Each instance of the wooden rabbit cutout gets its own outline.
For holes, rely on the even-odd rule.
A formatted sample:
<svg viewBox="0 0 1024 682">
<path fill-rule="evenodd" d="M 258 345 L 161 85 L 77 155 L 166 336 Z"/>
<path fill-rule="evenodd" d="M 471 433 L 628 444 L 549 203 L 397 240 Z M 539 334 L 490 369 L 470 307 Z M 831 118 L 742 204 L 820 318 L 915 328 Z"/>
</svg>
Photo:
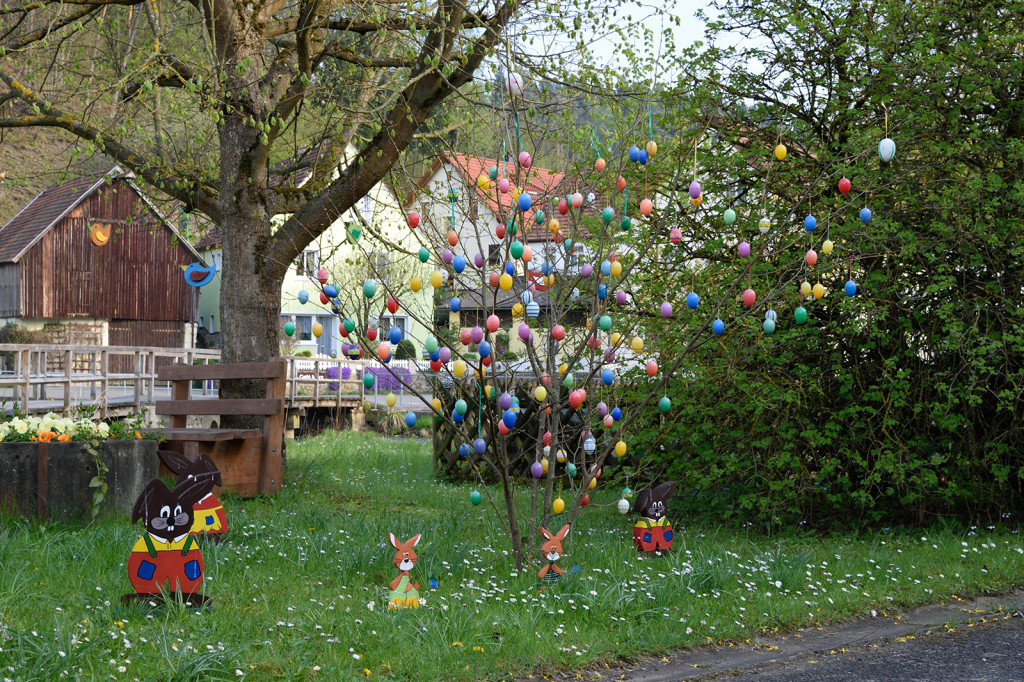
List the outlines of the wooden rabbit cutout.
<svg viewBox="0 0 1024 682">
<path fill-rule="evenodd" d="M 554 535 L 544 527 L 540 527 L 540 533 L 545 540 L 540 547 L 541 554 L 547 562 L 538 573 L 538 579 L 540 583 L 539 592 L 543 592 L 548 585 L 558 581 L 565 572 L 555 563 L 563 556 L 562 543 L 572 524 L 566 524 Z"/>
<path fill-rule="evenodd" d="M 633 533 L 634 543 L 638 550 L 647 552 L 662 551 L 671 549 L 674 534 L 671 525 L 666 517 L 667 501 L 674 491 L 676 486 L 674 480 L 660 484 L 653 488 L 646 488 L 637 494 L 634 511 L 641 515 L 641 519 L 636 522 Z"/>
<path fill-rule="evenodd" d="M 393 559 L 393 563 L 400 573 L 389 585 L 390 590 L 388 608 L 416 608 L 420 606 L 418 590 L 419 586 L 418 582 L 412 582 L 410 572 L 417 562 L 417 556 L 413 549 L 419 542 L 422 534 L 418 534 L 401 544 L 394 535 L 389 532 L 389 542 L 396 549 Z"/>
<path fill-rule="evenodd" d="M 177 485 L 187 480 L 202 475 L 208 486 L 203 495 L 194 507 L 194 522 L 191 531 L 198 535 L 209 535 L 212 539 L 227 532 L 227 521 L 223 506 L 213 491 L 213 487 L 222 485 L 220 472 L 213 460 L 205 453 L 199 453 L 195 460 L 191 461 L 184 455 L 175 451 L 159 450 L 160 459 L 177 477 Z"/>
</svg>

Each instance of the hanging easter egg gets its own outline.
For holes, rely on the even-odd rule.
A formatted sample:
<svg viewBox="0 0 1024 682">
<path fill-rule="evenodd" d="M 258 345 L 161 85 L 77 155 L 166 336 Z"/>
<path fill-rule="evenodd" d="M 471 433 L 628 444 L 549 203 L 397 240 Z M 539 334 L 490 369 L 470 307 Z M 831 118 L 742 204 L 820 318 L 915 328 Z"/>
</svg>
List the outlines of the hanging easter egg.
<svg viewBox="0 0 1024 682">
<path fill-rule="evenodd" d="M 524 250 L 524 244 L 517 240 L 512 242 L 510 246 L 510 253 L 513 258 L 518 260 L 522 257 Z"/>
<path fill-rule="evenodd" d="M 462 399 L 458 399 L 455 404 L 455 412 L 461 416 L 464 416 L 468 410 L 468 405 L 466 401 Z"/>
<path fill-rule="evenodd" d="M 642 338 L 637 336 L 632 339 L 631 344 L 631 348 L 635 353 L 639 353 L 643 350 L 644 346 L 644 342 Z"/>
<path fill-rule="evenodd" d="M 550 464 L 547 458 L 543 458 L 539 461 L 542 467 L 542 471 L 544 474 L 548 473 L 549 468 L 549 464 Z"/>
<path fill-rule="evenodd" d="M 504 194 L 509 192 L 511 188 L 511 184 L 508 178 L 501 178 L 498 182 L 498 188 L 500 193 Z"/>
<path fill-rule="evenodd" d="M 477 185 L 481 190 L 485 191 L 489 190 L 490 186 L 490 179 L 488 176 L 481 174 L 477 179 Z"/>
<path fill-rule="evenodd" d="M 702 195 L 701 187 L 700 183 L 695 180 L 690 183 L 688 190 L 689 195 L 691 199 L 695 199 Z"/>
<path fill-rule="evenodd" d="M 583 401 L 582 394 L 578 391 L 575 390 L 570 393 L 569 398 L 569 403 L 571 408 L 575 410 L 579 408 L 582 404 Z"/>
<path fill-rule="evenodd" d="M 475 490 L 470 493 L 470 501 L 473 506 L 480 506 L 482 499 L 482 494 L 477 490 Z"/>
<path fill-rule="evenodd" d="M 510 429 L 504 422 L 500 421 L 498 423 L 498 432 L 503 436 L 509 435 Z"/>
<path fill-rule="evenodd" d="M 439 344 L 437 339 L 432 336 L 428 336 L 424 343 L 426 350 L 430 353 L 435 352 L 438 348 Z"/>
<path fill-rule="evenodd" d="M 886 163 L 890 162 L 893 159 L 896 152 L 896 146 L 894 141 L 889 138 L 884 138 L 879 142 L 878 149 L 878 153 L 881 160 Z"/>
<path fill-rule="evenodd" d="M 825 293 L 825 289 L 822 284 L 816 283 L 812 289 L 812 293 L 816 299 L 821 299 Z"/>
<path fill-rule="evenodd" d="M 596 200 L 596 196 L 593 192 L 589 192 L 586 196 L 585 201 L 586 205 L 592 205 Z"/>
<path fill-rule="evenodd" d="M 309 299 L 309 293 L 304 289 L 299 291 L 297 297 L 300 304 L 304 304 L 307 303 Z"/>
<path fill-rule="evenodd" d="M 772 320 L 765 320 L 762 324 L 762 328 L 766 334 L 771 334 L 775 332 L 776 326 L 776 322 Z"/>
<path fill-rule="evenodd" d="M 545 212 L 539 209 L 535 211 L 534 218 L 536 225 L 542 225 L 546 218 Z M 554 228 L 549 230 L 553 233 L 558 231 L 559 224 L 557 220 L 553 219 Z"/>
<path fill-rule="evenodd" d="M 602 422 L 604 427 L 609 429 L 614 426 L 614 419 L 610 413 L 603 418 Z"/>
<path fill-rule="evenodd" d="M 388 407 L 394 407 L 397 402 L 397 396 L 392 392 L 386 396 L 385 402 Z"/>
<path fill-rule="evenodd" d="M 849 297 L 853 297 L 857 292 L 857 284 L 851 279 L 846 282 L 844 286 L 844 290 L 845 294 Z"/>
<path fill-rule="evenodd" d="M 617 180 L 616 186 L 619 192 L 620 191 L 624 190 L 626 186 L 626 182 L 623 176 L 619 176 Z"/>
<path fill-rule="evenodd" d="M 373 298 L 376 293 L 377 287 L 376 281 L 369 279 L 364 282 L 363 289 L 364 296 L 369 299 L 369 298 Z"/>
<path fill-rule="evenodd" d="M 635 163 L 639 161 L 640 151 L 638 147 L 634 145 L 629 148 L 628 152 L 628 156 L 630 161 Z"/>
<path fill-rule="evenodd" d="M 605 169 L 606 165 L 606 161 L 602 158 L 599 157 L 595 162 L 595 170 L 601 172 Z"/>
<path fill-rule="evenodd" d="M 521 340 L 527 341 L 531 333 L 530 327 L 524 323 L 519 325 L 518 334 Z"/>
<path fill-rule="evenodd" d="M 631 506 L 629 500 L 622 498 L 617 503 L 617 509 L 619 513 L 624 515 L 630 512 Z"/>
<path fill-rule="evenodd" d="M 419 226 L 420 220 L 420 215 L 416 212 L 409 212 L 407 220 L 408 220 L 408 224 L 411 228 L 415 228 Z"/>
<path fill-rule="evenodd" d="M 397 326 L 391 326 L 389 333 L 389 340 L 392 345 L 397 345 L 401 342 L 403 337 L 403 333 L 401 327 Z"/>
<path fill-rule="evenodd" d="M 627 444 L 623 441 L 620 440 L 615 444 L 614 449 L 616 455 L 621 458 L 625 456 L 627 452 Z"/>
<path fill-rule="evenodd" d="M 601 330 L 606 332 L 610 330 L 612 323 L 611 317 L 607 315 L 602 315 L 598 321 L 598 325 L 601 329 Z"/>
<path fill-rule="evenodd" d="M 534 318 L 538 316 L 540 312 L 540 306 L 536 301 L 532 301 L 525 306 L 527 317 Z"/>
<path fill-rule="evenodd" d="M 421 247 L 418 252 L 418 257 L 421 263 L 426 263 L 429 259 L 430 253 L 425 247 Z"/>
<path fill-rule="evenodd" d="M 632 223 L 631 219 L 627 216 L 623 216 L 620 222 L 620 229 L 623 231 L 628 231 L 631 229 Z"/>
<path fill-rule="evenodd" d="M 375 375 L 370 373 L 366 373 L 363 377 L 363 382 L 364 388 L 369 389 L 373 387 L 375 380 Z"/>
<path fill-rule="evenodd" d="M 742 258 L 746 258 L 750 256 L 751 250 L 751 245 L 746 241 L 741 241 L 737 248 L 738 255 Z"/>
<path fill-rule="evenodd" d="M 806 296 L 811 295 L 812 291 L 812 285 L 808 281 L 804 281 L 800 286 L 800 291 L 802 295 Z"/>
<path fill-rule="evenodd" d="M 338 289 L 335 285 L 329 284 L 324 286 L 323 293 L 330 299 L 335 299 L 338 295 Z"/>
<path fill-rule="evenodd" d="M 523 95 L 525 81 L 521 75 L 515 72 L 509 72 L 507 77 L 506 84 L 509 94 L 515 97 L 519 97 Z"/>
<path fill-rule="evenodd" d="M 657 143 L 653 140 L 649 140 L 644 147 L 646 151 L 650 157 L 654 157 L 658 151 L 658 147 Z"/>
<path fill-rule="evenodd" d="M 839 180 L 838 184 L 838 188 L 841 194 L 845 195 L 849 193 L 851 189 L 851 182 L 845 176 Z"/>
<path fill-rule="evenodd" d="M 478 352 L 481 358 L 487 358 L 491 353 L 491 346 L 489 342 L 485 341 L 481 341 L 478 345 Z"/>
<path fill-rule="evenodd" d="M 872 212 L 869 208 L 865 207 L 860 210 L 859 216 L 862 223 L 867 224 L 871 221 L 872 217 Z"/>
<path fill-rule="evenodd" d="M 812 215 L 807 215 L 804 220 L 804 224 L 805 230 L 809 232 L 813 232 L 816 227 L 817 223 L 816 218 Z"/>
<path fill-rule="evenodd" d="M 663 318 L 667 319 L 672 316 L 673 309 L 672 304 L 666 301 L 661 304 L 660 308 L 660 312 Z"/>
<path fill-rule="evenodd" d="M 825 240 L 822 245 L 821 249 L 823 254 L 827 255 L 831 254 L 834 248 L 834 243 L 830 240 Z"/>
<path fill-rule="evenodd" d="M 532 198 L 529 194 L 524 192 L 525 193 L 520 194 L 517 201 L 519 209 L 524 212 L 528 211 L 532 206 Z"/>
<path fill-rule="evenodd" d="M 614 381 L 615 376 L 613 371 L 610 369 L 603 369 L 601 375 L 602 382 L 607 386 L 610 386 Z"/>
<path fill-rule="evenodd" d="M 602 219 L 605 224 L 610 223 L 614 216 L 614 209 L 609 206 L 603 209 L 602 214 Z"/>
<path fill-rule="evenodd" d="M 670 241 L 673 245 L 677 245 L 681 242 L 682 236 L 682 232 L 680 228 L 672 228 L 670 231 Z"/>
<path fill-rule="evenodd" d="M 645 217 L 649 217 L 653 210 L 653 202 L 647 198 L 643 198 L 640 203 L 640 213 Z"/>
<path fill-rule="evenodd" d="M 453 270 L 457 273 L 461 273 L 465 270 L 466 266 L 466 260 L 464 256 L 458 255 L 453 258 L 452 263 Z"/>
<path fill-rule="evenodd" d="M 575 193 L 571 195 L 571 204 L 574 209 L 579 209 L 582 205 L 584 199 L 582 193 Z"/>
<path fill-rule="evenodd" d="M 758 227 L 759 230 L 762 235 L 767 233 L 770 230 L 771 224 L 770 220 L 766 215 L 759 220 Z"/>
<path fill-rule="evenodd" d="M 321 323 L 318 322 L 313 324 L 312 329 L 312 333 L 314 337 L 318 338 L 322 335 L 323 331 L 323 327 Z"/>
<path fill-rule="evenodd" d="M 422 286 L 422 281 L 419 277 L 413 276 L 410 281 L 410 287 L 413 292 L 419 292 Z"/>
<path fill-rule="evenodd" d="M 749 288 L 743 292 L 742 296 L 743 302 L 746 307 L 752 307 L 756 301 L 756 294 L 754 290 Z"/>
<path fill-rule="evenodd" d="M 645 165 L 649 160 L 649 156 L 646 150 L 640 150 L 638 161 L 641 165 Z"/>
<path fill-rule="evenodd" d="M 451 348 L 443 347 L 438 350 L 439 358 L 442 363 L 448 363 L 451 359 Z"/>
<path fill-rule="evenodd" d="M 588 490 L 594 490 L 596 486 L 597 480 L 596 478 L 592 478 L 589 483 L 588 486 Z"/>
<path fill-rule="evenodd" d="M 804 307 L 800 306 L 794 310 L 794 320 L 799 324 L 804 324 L 807 320 L 808 315 L 807 311 Z"/>
<path fill-rule="evenodd" d="M 534 391 L 534 395 L 535 399 L 539 402 L 543 402 L 546 398 L 548 394 L 547 389 L 543 386 L 537 386 Z"/>
<path fill-rule="evenodd" d="M 607 286 L 601 283 L 598 287 L 598 296 L 599 300 L 605 300 L 607 296 Z"/>
<path fill-rule="evenodd" d="M 565 504 L 564 500 L 560 496 L 552 502 L 552 510 L 554 514 L 561 514 L 565 508 Z"/>
<path fill-rule="evenodd" d="M 511 275 L 507 273 L 505 273 L 500 276 L 499 280 L 500 288 L 504 291 L 509 291 L 513 284 L 513 279 Z"/>
<path fill-rule="evenodd" d="M 453 362 L 453 372 L 457 378 L 461 378 L 464 374 L 466 370 L 466 362 L 460 359 Z"/>
<path fill-rule="evenodd" d="M 532 158 L 528 151 L 522 150 L 518 155 L 518 159 L 519 163 L 522 167 L 527 169 L 531 167 L 532 162 Z"/>
<path fill-rule="evenodd" d="M 322 285 L 326 284 L 328 280 L 329 275 L 326 269 L 320 268 L 317 272 L 316 277 L 318 282 Z"/>
<path fill-rule="evenodd" d="M 443 277 L 441 272 L 436 270 L 431 274 L 430 279 L 431 285 L 436 289 L 441 287 L 443 283 Z"/>
<path fill-rule="evenodd" d="M 723 215 L 723 219 L 726 225 L 730 225 L 734 224 L 737 216 L 735 211 L 730 208 L 724 211 Z"/>
<path fill-rule="evenodd" d="M 517 419 L 517 414 L 510 409 L 505 410 L 502 416 L 502 421 L 506 427 L 510 429 L 514 427 Z"/>
<path fill-rule="evenodd" d="M 818 255 L 813 249 L 809 249 L 805 255 L 805 260 L 808 266 L 814 266 L 817 262 Z"/>
<path fill-rule="evenodd" d="M 777 312 L 772 309 L 770 309 L 765 312 L 765 320 L 777 321 Z"/>
<path fill-rule="evenodd" d="M 581 276 L 585 278 L 589 278 L 593 273 L 593 267 L 590 263 L 585 263 L 581 268 L 580 272 Z"/>
<path fill-rule="evenodd" d="M 495 234 L 499 240 L 504 238 L 507 232 L 506 228 L 503 224 L 499 224 L 495 229 Z"/>
<path fill-rule="evenodd" d="M 348 333 L 354 332 L 355 326 L 355 320 L 351 318 L 346 318 L 343 323 L 344 330 Z M 375 329 L 377 327 L 372 324 L 372 319 L 371 321 L 371 328 Z"/>
<path fill-rule="evenodd" d="M 483 257 L 481 253 L 476 253 L 473 258 L 473 263 L 476 268 L 482 268 L 484 265 L 484 261 Z"/>
<path fill-rule="evenodd" d="M 691 292 L 687 294 L 686 299 L 687 304 L 690 309 L 697 309 L 699 304 L 700 299 L 699 295 L 695 292 Z"/>
<path fill-rule="evenodd" d="M 781 161 L 785 159 L 788 151 L 786 146 L 783 144 L 779 144 L 774 148 L 774 153 L 777 159 Z"/>
<path fill-rule="evenodd" d="M 671 400 L 667 396 L 663 396 L 659 402 L 659 410 L 663 413 L 667 413 L 671 408 Z"/>
<path fill-rule="evenodd" d="M 720 319 L 715 319 L 712 324 L 712 330 L 716 335 L 720 335 L 724 333 L 725 327 L 724 322 Z"/>
<path fill-rule="evenodd" d="M 293 336 L 295 332 L 295 324 L 290 321 L 285 323 L 284 327 L 284 331 L 287 336 Z"/>
<path fill-rule="evenodd" d="M 407 427 L 411 428 L 415 426 L 417 419 L 416 415 L 413 411 L 408 411 L 405 416 L 405 422 Z"/>
<path fill-rule="evenodd" d="M 703 195 L 702 194 L 695 198 L 691 198 L 691 204 L 695 207 L 699 207 L 702 203 L 703 199 Z"/>
<path fill-rule="evenodd" d="M 564 339 L 566 334 L 564 327 L 561 325 L 556 325 L 551 328 L 551 335 L 556 341 L 560 341 Z"/>
<path fill-rule="evenodd" d="M 513 318 L 519 318 L 523 316 L 524 310 L 524 306 L 520 303 L 516 303 L 512 306 L 511 313 Z"/>
<path fill-rule="evenodd" d="M 488 330 L 492 333 L 497 332 L 500 325 L 500 318 L 496 315 L 492 314 L 487 318 L 486 325 Z"/>
<path fill-rule="evenodd" d="M 606 260 L 601 263 L 600 270 L 601 268 L 601 274 L 606 277 L 611 275 L 611 261 Z"/>
</svg>

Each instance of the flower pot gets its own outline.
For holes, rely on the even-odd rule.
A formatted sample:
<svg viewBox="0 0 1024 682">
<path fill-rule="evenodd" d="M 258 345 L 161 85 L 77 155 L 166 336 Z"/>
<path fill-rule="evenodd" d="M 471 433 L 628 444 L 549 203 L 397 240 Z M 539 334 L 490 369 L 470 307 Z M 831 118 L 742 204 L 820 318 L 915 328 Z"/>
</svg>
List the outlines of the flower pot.
<svg viewBox="0 0 1024 682">
<path fill-rule="evenodd" d="M 90 520 L 95 488 L 88 485 L 97 474 L 95 458 L 82 442 L 50 443 L 25 442 L 0 442 L 0 505 L 23 516 L 86 523 Z M 130 517 L 133 504 L 147 483 L 159 474 L 158 442 L 153 440 L 113 441 L 101 441 L 98 458 L 108 467 L 103 477 L 108 487 L 105 497 L 99 508 L 101 514 L 114 513 Z"/>
</svg>

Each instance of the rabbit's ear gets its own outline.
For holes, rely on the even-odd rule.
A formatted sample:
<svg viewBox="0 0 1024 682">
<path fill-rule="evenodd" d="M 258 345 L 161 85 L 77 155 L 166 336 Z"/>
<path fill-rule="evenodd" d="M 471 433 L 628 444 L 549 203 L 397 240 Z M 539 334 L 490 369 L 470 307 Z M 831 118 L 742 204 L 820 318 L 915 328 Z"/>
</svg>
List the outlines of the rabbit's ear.
<svg viewBox="0 0 1024 682">
<path fill-rule="evenodd" d="M 670 496 L 674 493 L 676 486 L 676 481 L 669 481 L 660 484 L 653 489 L 653 498 L 656 500 L 667 501 Z"/>
<path fill-rule="evenodd" d="M 419 542 L 422 534 L 417 534 L 411 538 L 404 544 L 409 550 L 416 546 Z"/>
<path fill-rule="evenodd" d="M 221 475 L 216 464 L 210 456 L 206 453 L 200 452 L 193 464 L 193 472 L 201 473 L 212 474 L 213 483 L 218 486 L 222 485 Z"/>
<path fill-rule="evenodd" d="M 175 498 L 182 503 L 191 506 L 200 500 L 208 493 L 209 493 L 214 474 L 210 473 L 200 473 L 187 478 L 178 484 L 171 492 Z"/>
<path fill-rule="evenodd" d="M 651 492 L 649 488 L 646 488 L 637 493 L 633 511 L 642 514 L 650 507 Z"/>
<path fill-rule="evenodd" d="M 163 493 L 169 496 L 170 493 L 163 481 L 158 478 L 152 480 L 147 484 L 134 503 L 132 514 L 132 523 L 135 524 L 141 519 L 149 519 L 148 511 L 150 507 L 150 501 L 161 493 Z"/>
<path fill-rule="evenodd" d="M 559 541 L 563 540 L 568 532 L 572 524 L 566 523 L 560 530 L 555 537 Z"/>
<path fill-rule="evenodd" d="M 553 539 L 553 535 L 546 528 L 542 527 L 540 527 L 540 533 L 546 540 L 550 540 Z"/>
<path fill-rule="evenodd" d="M 396 538 L 393 534 L 393 533 L 388 532 L 390 533 L 388 534 L 390 543 L 395 549 L 399 549 L 399 544 Z"/>
<path fill-rule="evenodd" d="M 174 451 L 160 449 L 158 454 L 163 463 L 174 473 L 180 475 L 189 470 L 192 463 L 181 453 Z"/>
</svg>

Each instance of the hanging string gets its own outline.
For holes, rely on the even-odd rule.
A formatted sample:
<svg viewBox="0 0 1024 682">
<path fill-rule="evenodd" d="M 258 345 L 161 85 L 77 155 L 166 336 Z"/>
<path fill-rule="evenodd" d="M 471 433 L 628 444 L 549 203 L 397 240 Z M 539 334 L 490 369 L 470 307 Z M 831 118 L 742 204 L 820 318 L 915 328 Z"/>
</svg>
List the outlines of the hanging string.
<svg viewBox="0 0 1024 682">
<path fill-rule="evenodd" d="M 591 140 L 598 157 L 601 157 L 601 152 L 599 146 L 599 142 L 597 137 L 595 133 L 591 130 Z"/>
<path fill-rule="evenodd" d="M 697 147 L 699 140 L 699 132 L 694 140 L 694 148 L 693 153 L 694 159 L 694 167 L 693 178 L 695 182 L 697 178 Z"/>
<path fill-rule="evenodd" d="M 517 135 L 518 144 L 520 151 L 523 150 L 522 140 L 521 139 L 521 135 L 518 122 L 518 114 L 514 111 L 513 113 L 515 129 L 516 129 Z"/>
<path fill-rule="evenodd" d="M 649 127 L 649 139 L 654 141 L 653 127 L 652 112 L 650 103 L 648 109 Z"/>
<path fill-rule="evenodd" d="M 506 146 L 506 142 L 504 138 L 502 141 L 502 146 L 501 157 L 499 161 L 501 170 L 500 177 L 503 178 L 505 177 L 505 168 Z"/>
<path fill-rule="evenodd" d="M 884 121 L 885 137 L 888 138 L 888 110 L 884 102 L 881 103 L 884 111 Z"/>
<path fill-rule="evenodd" d="M 628 186 L 624 190 L 624 205 L 623 214 L 625 218 L 628 213 Z"/>
</svg>

